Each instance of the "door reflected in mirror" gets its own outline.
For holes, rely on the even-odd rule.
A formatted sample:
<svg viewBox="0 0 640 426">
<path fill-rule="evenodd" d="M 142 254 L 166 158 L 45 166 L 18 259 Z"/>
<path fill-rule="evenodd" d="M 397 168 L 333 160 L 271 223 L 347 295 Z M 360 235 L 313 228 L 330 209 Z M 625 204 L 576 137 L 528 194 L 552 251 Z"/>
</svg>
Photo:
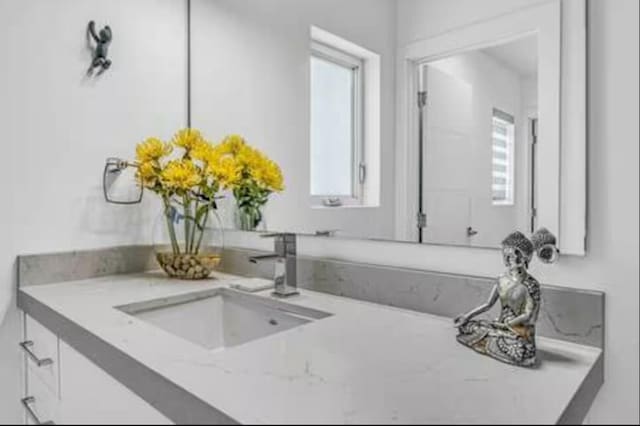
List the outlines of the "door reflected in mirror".
<svg viewBox="0 0 640 426">
<path fill-rule="evenodd" d="M 531 175 L 535 140 L 535 123 L 538 118 L 537 37 L 533 35 L 504 44 L 467 52 L 423 64 L 420 68 L 420 82 L 428 97 L 422 116 L 424 121 L 423 154 L 421 165 L 424 169 L 422 186 L 423 204 L 420 209 L 426 215 L 427 221 L 424 231 L 424 242 L 457 245 L 498 246 L 502 238 L 514 229 L 529 230 L 534 221 L 532 199 L 534 183 Z"/>
</svg>

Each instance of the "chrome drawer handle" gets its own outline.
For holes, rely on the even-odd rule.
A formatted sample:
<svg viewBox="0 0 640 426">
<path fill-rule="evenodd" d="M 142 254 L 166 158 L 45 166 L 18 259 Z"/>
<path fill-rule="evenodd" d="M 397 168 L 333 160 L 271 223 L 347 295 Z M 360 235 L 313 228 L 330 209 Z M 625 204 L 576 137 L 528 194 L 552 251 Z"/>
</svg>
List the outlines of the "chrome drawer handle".
<svg viewBox="0 0 640 426">
<path fill-rule="evenodd" d="M 31 406 L 31 405 L 35 403 L 36 401 L 34 397 L 26 397 L 21 400 L 21 402 L 28 414 L 35 424 L 40 425 L 52 425 L 56 424 L 52 421 L 41 422 L 38 417 L 36 413 Z"/>
<path fill-rule="evenodd" d="M 39 359 L 36 355 L 31 349 L 34 345 L 34 341 L 26 341 L 20 343 L 20 347 L 24 350 L 32 361 L 39 367 L 47 366 L 53 364 L 53 360 L 51 358 L 47 358 Z"/>
</svg>

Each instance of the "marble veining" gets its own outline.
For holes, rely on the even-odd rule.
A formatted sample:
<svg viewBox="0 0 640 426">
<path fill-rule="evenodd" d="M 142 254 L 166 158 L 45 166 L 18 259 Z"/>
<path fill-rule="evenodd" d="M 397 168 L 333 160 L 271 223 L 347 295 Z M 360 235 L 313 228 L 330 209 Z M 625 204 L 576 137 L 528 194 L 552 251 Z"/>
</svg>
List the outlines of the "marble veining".
<svg viewBox="0 0 640 426">
<path fill-rule="evenodd" d="M 302 257 L 298 258 L 298 283 L 300 287 L 330 294 L 452 318 L 469 308 L 485 301 L 494 283 L 492 279 L 409 269 L 371 265 Z M 542 311 L 538 323 L 538 335 L 603 348 L 604 344 L 604 292 L 579 290 L 547 285 L 542 285 Z M 271 277 L 272 271 L 268 266 L 262 265 L 258 268 L 246 261 L 247 257 L 256 252 L 230 248 L 225 250 L 222 268 L 226 272 L 247 276 Z M 486 315 L 497 318 L 498 311 L 496 307 Z"/>
<path fill-rule="evenodd" d="M 541 367 L 533 371 L 499 363 L 461 348 L 453 337 L 451 319 L 302 289 L 300 295 L 286 301 L 290 304 L 331 314 L 326 318 L 221 351 L 210 351 L 127 314 L 116 307 L 163 299 L 180 298 L 205 291 L 228 287 L 238 276 L 216 273 L 216 279 L 195 283 L 172 280 L 156 272 L 117 275 L 77 281 L 22 287 L 19 292 L 20 307 L 176 423 L 250 423 L 289 424 L 312 423 L 325 424 L 348 423 L 371 424 L 485 423 L 498 424 L 514 422 L 548 423 L 581 421 L 602 382 L 601 369 L 602 351 L 597 348 L 544 338 L 539 340 Z M 251 295 L 271 301 L 270 290 Z"/>
<path fill-rule="evenodd" d="M 20 287 L 84 279 L 108 275 L 134 273 L 157 268 L 154 262 L 153 250 L 151 246 L 145 245 L 138 245 L 134 246 L 121 246 L 88 250 L 18 256 L 18 282 Z"/>
<path fill-rule="evenodd" d="M 493 284 L 492 279 L 401 268 L 345 262 L 298 256 L 298 285 L 303 288 L 330 294 L 452 318 L 470 307 L 485 301 Z M 34 285 L 83 279 L 107 275 L 140 272 L 157 268 L 151 246 L 127 246 L 75 252 L 22 256 L 18 258 L 19 285 L 23 287 Z M 542 285 L 542 305 L 537 335 L 604 348 L 604 293 Z M 248 261 L 248 257 L 260 252 L 227 247 L 223 252 L 222 271 L 242 276 L 273 277 L 273 265 L 268 262 L 253 264 Z M 487 314 L 495 318 L 498 313 L 496 309 Z"/>
</svg>

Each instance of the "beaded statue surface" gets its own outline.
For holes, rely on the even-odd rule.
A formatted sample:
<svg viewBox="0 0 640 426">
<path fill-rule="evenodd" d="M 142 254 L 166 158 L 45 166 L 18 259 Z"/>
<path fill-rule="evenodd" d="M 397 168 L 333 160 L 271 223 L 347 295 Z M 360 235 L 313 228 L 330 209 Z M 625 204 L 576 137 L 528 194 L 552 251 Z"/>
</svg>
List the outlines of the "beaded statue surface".
<svg viewBox="0 0 640 426">
<path fill-rule="evenodd" d="M 558 251 L 556 247 L 556 239 L 548 230 L 541 228 L 530 239 L 520 232 L 515 232 L 506 237 L 502 243 L 503 258 L 507 271 L 498 277 L 487 302 L 467 313 L 459 316 L 454 320 L 458 331 L 457 341 L 476 351 L 506 363 L 529 367 L 536 365 L 536 324 L 541 304 L 540 286 L 538 281 L 528 273 L 528 267 L 535 253 L 544 263 L 554 263 L 558 257 Z M 500 315 L 493 321 L 473 318 L 490 310 L 499 301 L 501 305 Z"/>
</svg>

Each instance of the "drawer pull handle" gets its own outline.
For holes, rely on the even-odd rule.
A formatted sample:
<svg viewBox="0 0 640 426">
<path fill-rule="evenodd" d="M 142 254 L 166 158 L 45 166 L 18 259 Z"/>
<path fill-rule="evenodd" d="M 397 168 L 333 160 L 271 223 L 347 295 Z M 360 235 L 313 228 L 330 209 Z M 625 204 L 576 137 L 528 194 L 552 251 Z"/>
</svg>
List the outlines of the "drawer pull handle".
<svg viewBox="0 0 640 426">
<path fill-rule="evenodd" d="M 39 367 L 47 366 L 53 364 L 53 360 L 50 358 L 45 358 L 41 359 L 37 357 L 35 353 L 31 349 L 34 345 L 34 341 L 26 341 L 19 344 L 27 354 L 32 361 Z"/>
<path fill-rule="evenodd" d="M 52 425 L 56 424 L 52 421 L 41 422 L 38 417 L 36 413 L 33 409 L 31 405 L 35 403 L 35 397 L 27 397 L 20 400 L 30 418 L 32 419 L 35 424 L 40 425 Z"/>
</svg>

